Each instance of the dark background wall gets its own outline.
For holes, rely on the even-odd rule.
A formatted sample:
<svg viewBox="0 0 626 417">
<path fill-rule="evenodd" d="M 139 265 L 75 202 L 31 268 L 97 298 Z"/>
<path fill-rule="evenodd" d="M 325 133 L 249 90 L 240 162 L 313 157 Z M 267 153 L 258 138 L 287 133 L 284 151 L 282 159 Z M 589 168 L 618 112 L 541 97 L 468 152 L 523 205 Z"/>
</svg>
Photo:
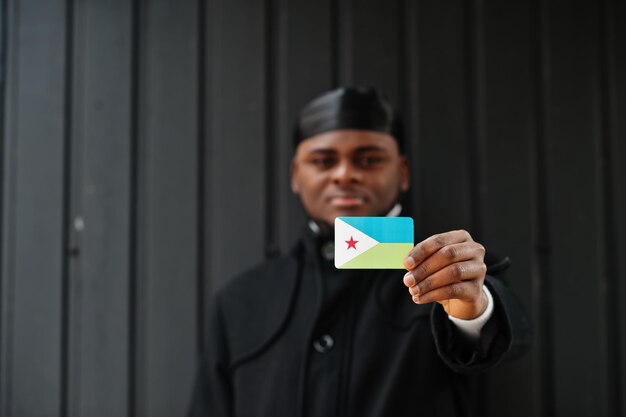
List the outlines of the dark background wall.
<svg viewBox="0 0 626 417">
<path fill-rule="evenodd" d="M 287 182 L 291 123 L 298 108 L 315 94 L 341 84 L 379 85 L 405 114 L 413 172 L 410 199 L 422 236 L 460 226 L 472 232 L 476 239 L 514 259 L 509 281 L 527 305 L 535 324 L 535 343 L 531 354 L 484 377 L 484 415 L 539 416 L 626 416 L 626 251 L 626 5 L 624 1 L 374 0 L 198 0 L 4 0 L 0 2 L 1 158 L 0 416 L 182 416 L 188 400 L 208 295 L 237 272 L 290 247 L 304 218 Z"/>
</svg>

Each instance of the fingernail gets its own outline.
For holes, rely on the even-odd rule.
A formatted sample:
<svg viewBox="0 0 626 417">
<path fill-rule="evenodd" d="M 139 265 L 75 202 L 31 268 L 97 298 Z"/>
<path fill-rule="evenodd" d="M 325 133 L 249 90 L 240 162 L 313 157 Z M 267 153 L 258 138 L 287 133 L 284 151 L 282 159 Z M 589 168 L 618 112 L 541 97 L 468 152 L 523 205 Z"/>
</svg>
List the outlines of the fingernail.
<svg viewBox="0 0 626 417">
<path fill-rule="evenodd" d="M 405 258 L 404 263 L 408 270 L 409 269 L 413 269 L 415 266 L 416 265 L 414 259 L 410 256 L 409 256 Z"/>
<path fill-rule="evenodd" d="M 419 304 L 420 304 L 419 297 L 420 296 L 416 295 L 414 297 L 413 295 L 413 299 L 412 297 L 414 303 Z"/>
<path fill-rule="evenodd" d="M 405 286 L 410 287 L 414 286 L 416 282 L 411 272 L 407 272 L 409 273 L 406 273 L 403 279 Z"/>
</svg>

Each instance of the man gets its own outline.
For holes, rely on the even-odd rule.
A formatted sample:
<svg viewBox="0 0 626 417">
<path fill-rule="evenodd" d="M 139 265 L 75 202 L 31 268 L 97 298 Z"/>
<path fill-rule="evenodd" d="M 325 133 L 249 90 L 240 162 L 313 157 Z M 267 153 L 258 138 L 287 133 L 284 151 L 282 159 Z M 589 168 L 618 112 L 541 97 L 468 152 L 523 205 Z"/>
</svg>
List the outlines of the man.
<svg viewBox="0 0 626 417">
<path fill-rule="evenodd" d="M 291 169 L 291 189 L 298 195 L 310 219 L 300 242 L 290 255 L 269 261 L 232 281 L 214 300 L 207 341 L 198 375 L 191 416 L 412 416 L 416 415 L 457 416 L 475 415 L 475 391 L 469 374 L 485 370 L 522 352 L 530 344 L 529 325 L 515 300 L 499 280 L 490 276 L 509 266 L 506 261 L 484 263 L 485 251 L 466 231 L 448 231 L 419 242 L 405 257 L 406 273 L 396 270 L 336 270 L 332 261 L 332 226 L 337 216 L 374 216 L 397 215 L 403 210 L 398 203 L 402 194 L 409 190 L 409 166 L 402 152 L 402 138 L 397 117 L 385 99 L 373 88 L 341 88 L 327 93 L 310 102 L 301 112 L 295 131 L 296 150 Z"/>
</svg>

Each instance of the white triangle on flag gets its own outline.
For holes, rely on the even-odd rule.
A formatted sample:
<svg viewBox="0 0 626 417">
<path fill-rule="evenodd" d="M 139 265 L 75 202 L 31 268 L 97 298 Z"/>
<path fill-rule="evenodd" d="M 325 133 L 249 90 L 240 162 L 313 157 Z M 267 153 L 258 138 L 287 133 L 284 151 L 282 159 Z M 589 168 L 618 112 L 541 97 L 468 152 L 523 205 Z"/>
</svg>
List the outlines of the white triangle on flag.
<svg viewBox="0 0 626 417">
<path fill-rule="evenodd" d="M 339 267 L 365 252 L 380 243 L 379 242 L 340 219 L 336 217 L 335 222 L 335 267 L 339 268 Z M 350 246 L 349 241 L 357 241 L 353 244 L 356 248 Z"/>
</svg>

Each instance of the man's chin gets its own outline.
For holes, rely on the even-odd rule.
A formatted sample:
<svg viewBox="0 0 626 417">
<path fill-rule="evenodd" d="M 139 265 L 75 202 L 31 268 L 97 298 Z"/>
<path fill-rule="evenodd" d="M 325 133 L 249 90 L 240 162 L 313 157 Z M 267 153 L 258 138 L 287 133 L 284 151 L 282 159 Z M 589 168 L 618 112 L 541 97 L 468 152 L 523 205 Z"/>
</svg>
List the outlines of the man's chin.
<svg viewBox="0 0 626 417">
<path fill-rule="evenodd" d="M 371 210 L 367 210 L 367 208 L 359 207 L 360 208 L 334 210 L 331 214 L 325 217 L 324 221 L 328 223 L 334 227 L 335 218 L 340 217 L 344 217 L 367 216 L 375 216 L 378 214 L 372 214 Z"/>
</svg>

